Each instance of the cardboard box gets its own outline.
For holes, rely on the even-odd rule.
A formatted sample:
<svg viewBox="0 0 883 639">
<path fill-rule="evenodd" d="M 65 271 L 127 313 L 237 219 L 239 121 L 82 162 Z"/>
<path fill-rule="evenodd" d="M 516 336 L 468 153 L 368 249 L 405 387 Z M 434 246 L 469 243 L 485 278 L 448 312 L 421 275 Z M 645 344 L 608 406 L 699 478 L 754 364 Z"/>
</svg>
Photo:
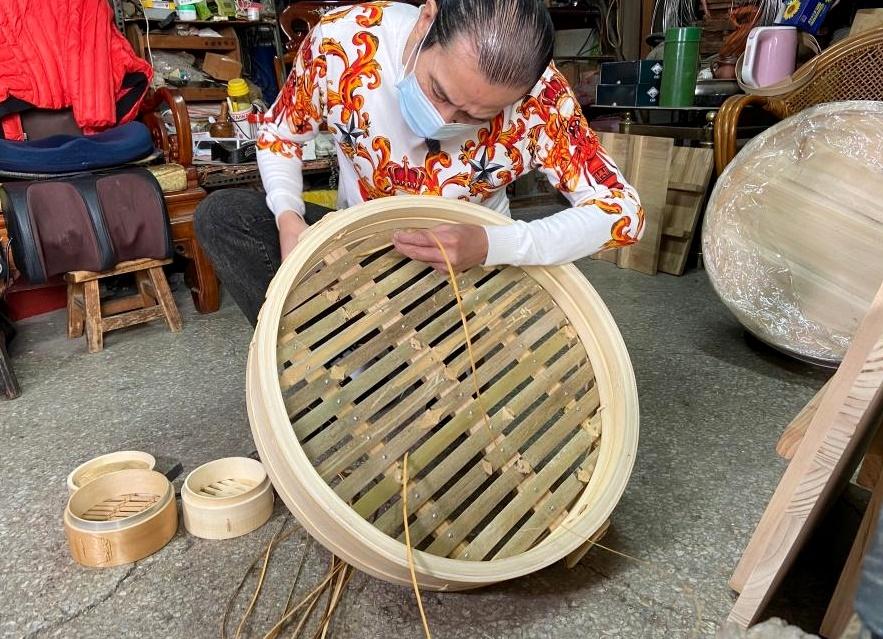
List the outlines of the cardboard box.
<svg viewBox="0 0 883 639">
<path fill-rule="evenodd" d="M 638 84 L 636 92 L 636 106 L 659 106 L 659 99 L 661 91 L 658 85 L 653 83 L 649 83 L 647 84 Z"/>
<path fill-rule="evenodd" d="M 817 34 L 826 17 L 829 10 L 833 5 L 833 0 L 787 0 L 784 5 L 781 18 L 776 24 L 787 26 L 795 26 L 799 29 L 812 34 Z"/>
<path fill-rule="evenodd" d="M 202 70 L 210 76 L 218 80 L 227 81 L 241 76 L 242 67 L 241 63 L 229 57 L 214 53 L 207 52 L 203 61 Z"/>
</svg>

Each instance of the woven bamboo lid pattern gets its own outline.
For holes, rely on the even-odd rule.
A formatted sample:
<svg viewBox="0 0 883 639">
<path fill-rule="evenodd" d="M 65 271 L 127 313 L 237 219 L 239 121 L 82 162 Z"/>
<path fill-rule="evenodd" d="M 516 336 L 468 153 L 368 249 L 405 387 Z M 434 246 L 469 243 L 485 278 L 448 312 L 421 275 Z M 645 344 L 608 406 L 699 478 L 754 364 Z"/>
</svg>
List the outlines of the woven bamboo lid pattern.
<svg viewBox="0 0 883 639">
<path fill-rule="evenodd" d="M 590 537 L 608 518 L 627 483 L 637 446 L 638 408 L 633 372 L 622 339 L 606 307 L 576 267 L 474 269 L 457 277 L 472 348 L 471 358 L 456 298 L 446 276 L 396 253 L 389 243 L 394 229 L 427 228 L 443 223 L 502 224 L 508 220 L 479 206 L 435 197 L 381 199 L 332 215 L 307 231 L 270 286 L 251 349 L 248 368 L 248 405 L 253 434 L 265 466 L 279 494 L 298 519 L 321 543 L 355 567 L 396 583 L 409 584 L 402 515 L 402 458 L 407 451 L 409 525 L 419 585 L 432 589 L 465 589 L 524 575 L 562 558 Z"/>
</svg>

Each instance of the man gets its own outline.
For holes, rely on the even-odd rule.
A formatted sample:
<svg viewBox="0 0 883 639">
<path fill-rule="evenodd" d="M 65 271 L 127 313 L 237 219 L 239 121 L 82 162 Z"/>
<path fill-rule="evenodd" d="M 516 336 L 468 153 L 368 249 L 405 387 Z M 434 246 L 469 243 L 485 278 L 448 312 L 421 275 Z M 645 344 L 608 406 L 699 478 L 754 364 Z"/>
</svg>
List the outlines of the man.
<svg viewBox="0 0 883 639">
<path fill-rule="evenodd" d="M 474 202 L 509 215 L 506 186 L 530 170 L 541 170 L 573 207 L 541 220 L 504 226 L 446 225 L 433 229 L 458 271 L 478 265 L 546 265 L 566 263 L 607 248 L 626 246 L 638 241 L 643 229 L 643 214 L 637 193 L 626 182 L 591 131 L 566 80 L 551 63 L 555 34 L 543 0 L 428 0 L 421 8 L 389 2 L 371 2 L 328 13 L 301 46 L 294 69 L 258 137 L 258 162 L 267 198 L 250 191 L 223 191 L 212 194 L 197 210 L 196 230 L 223 283 L 254 325 L 269 282 L 308 224 L 321 214 L 302 202 L 301 144 L 316 136 L 323 121 L 334 136 L 340 169 L 338 208 L 346 208 L 370 199 L 399 195 L 431 195 Z M 443 256 L 428 232 L 398 232 L 393 240 L 399 253 L 443 269 Z"/>
</svg>

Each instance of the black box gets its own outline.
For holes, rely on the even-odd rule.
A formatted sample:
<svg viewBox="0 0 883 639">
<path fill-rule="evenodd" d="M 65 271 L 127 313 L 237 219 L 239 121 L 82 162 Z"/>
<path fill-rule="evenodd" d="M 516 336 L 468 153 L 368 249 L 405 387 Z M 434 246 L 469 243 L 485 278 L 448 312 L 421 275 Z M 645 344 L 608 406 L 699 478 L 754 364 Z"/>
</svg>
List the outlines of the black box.
<svg viewBox="0 0 883 639">
<path fill-rule="evenodd" d="M 596 104 L 611 106 L 631 106 L 646 107 L 659 106 L 660 88 L 654 84 L 626 85 L 602 85 L 597 85 Z"/>
<path fill-rule="evenodd" d="M 661 60 L 639 60 L 635 61 L 615 62 L 606 62 L 601 64 L 601 73 L 600 84 L 617 85 L 655 84 L 658 88 L 661 83 L 663 64 Z"/>
<path fill-rule="evenodd" d="M 637 85 L 633 84 L 628 85 L 622 84 L 600 84 L 597 86 L 596 99 L 596 104 L 600 105 L 615 106 L 636 106 L 637 94 Z"/>
<path fill-rule="evenodd" d="M 636 106 L 659 106 L 660 89 L 657 84 L 639 84 L 636 88 Z"/>
</svg>

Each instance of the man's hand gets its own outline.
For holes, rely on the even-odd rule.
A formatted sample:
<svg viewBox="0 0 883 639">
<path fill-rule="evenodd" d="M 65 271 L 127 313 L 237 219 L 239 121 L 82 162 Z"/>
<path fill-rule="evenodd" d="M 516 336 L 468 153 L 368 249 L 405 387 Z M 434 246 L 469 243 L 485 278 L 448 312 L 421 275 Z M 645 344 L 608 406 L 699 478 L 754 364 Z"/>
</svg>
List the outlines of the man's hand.
<svg viewBox="0 0 883 639">
<path fill-rule="evenodd" d="M 277 217 L 277 224 L 279 232 L 280 248 L 282 261 L 284 261 L 297 244 L 302 233 L 308 228 L 306 223 L 300 215 L 294 211 L 284 211 Z"/>
<path fill-rule="evenodd" d="M 442 272 L 448 272 L 445 260 L 435 238 L 441 243 L 455 271 L 462 272 L 484 263 L 488 253 L 488 241 L 486 232 L 481 226 L 460 224 L 458 225 L 441 225 L 428 230 L 398 231 L 393 236 L 393 242 L 397 251 L 406 256 L 425 263 Z"/>
</svg>

